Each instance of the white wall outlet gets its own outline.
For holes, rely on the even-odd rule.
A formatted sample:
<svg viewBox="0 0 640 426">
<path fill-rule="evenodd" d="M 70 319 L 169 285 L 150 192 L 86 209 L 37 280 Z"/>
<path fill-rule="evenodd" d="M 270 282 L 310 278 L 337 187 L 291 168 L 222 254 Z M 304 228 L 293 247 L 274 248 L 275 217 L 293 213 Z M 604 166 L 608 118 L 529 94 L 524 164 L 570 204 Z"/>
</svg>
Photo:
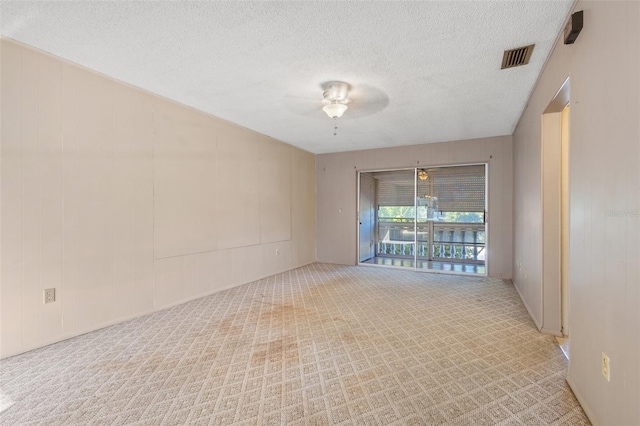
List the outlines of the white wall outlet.
<svg viewBox="0 0 640 426">
<path fill-rule="evenodd" d="M 43 291 L 44 301 L 45 304 L 55 302 L 55 288 L 48 288 L 50 289 L 46 289 Z"/>
<path fill-rule="evenodd" d="M 606 378 L 607 382 L 610 382 L 610 360 L 608 356 L 603 352 L 602 355 L 602 375 Z"/>
<path fill-rule="evenodd" d="M 275 252 L 276 256 L 279 256 L 280 254 L 280 249 L 278 248 L 276 248 Z"/>
</svg>

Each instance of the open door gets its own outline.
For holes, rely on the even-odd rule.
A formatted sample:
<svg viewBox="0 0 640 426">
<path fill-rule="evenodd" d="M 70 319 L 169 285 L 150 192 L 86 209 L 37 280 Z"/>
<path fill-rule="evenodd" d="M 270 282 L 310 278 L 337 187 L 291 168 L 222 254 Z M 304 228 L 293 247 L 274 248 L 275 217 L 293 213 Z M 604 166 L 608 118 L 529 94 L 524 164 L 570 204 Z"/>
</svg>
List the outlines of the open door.
<svg viewBox="0 0 640 426">
<path fill-rule="evenodd" d="M 360 173 L 360 189 L 359 212 L 359 261 L 363 262 L 374 257 L 375 253 L 374 241 L 375 239 L 375 185 L 374 178 L 368 173 Z"/>
</svg>

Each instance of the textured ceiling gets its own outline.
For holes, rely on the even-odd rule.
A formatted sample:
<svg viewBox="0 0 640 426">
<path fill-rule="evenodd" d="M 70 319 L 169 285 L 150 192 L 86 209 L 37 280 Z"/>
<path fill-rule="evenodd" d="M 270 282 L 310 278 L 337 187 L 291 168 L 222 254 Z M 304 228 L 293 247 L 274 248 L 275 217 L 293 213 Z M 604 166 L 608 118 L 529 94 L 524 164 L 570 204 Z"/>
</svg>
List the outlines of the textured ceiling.
<svg viewBox="0 0 640 426">
<path fill-rule="evenodd" d="M 466 139 L 511 134 L 574 0 L 529 1 L 321 2 L 13 2 L 1 1 L 1 34 L 126 82 L 315 153 L 320 153 Z M 334 122 L 321 111 L 322 83 L 339 79 L 353 84 L 354 100 L 343 117 L 337 120 L 338 136 L 333 135 Z M 536 43 L 530 65 L 500 71 L 503 50 Z"/>
</svg>

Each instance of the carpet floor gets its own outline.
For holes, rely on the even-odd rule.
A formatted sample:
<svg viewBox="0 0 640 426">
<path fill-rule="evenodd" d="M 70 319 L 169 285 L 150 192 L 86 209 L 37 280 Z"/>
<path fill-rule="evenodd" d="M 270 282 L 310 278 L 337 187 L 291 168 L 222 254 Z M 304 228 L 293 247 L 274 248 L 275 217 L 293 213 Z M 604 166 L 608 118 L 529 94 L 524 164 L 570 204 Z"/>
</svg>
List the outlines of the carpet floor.
<svg viewBox="0 0 640 426">
<path fill-rule="evenodd" d="M 312 264 L 0 361 L 0 402 L 7 407 L 0 415 L 0 424 L 83 424 L 322 425 L 494 425 L 590 425 L 588 420 L 565 381 L 567 362 L 552 336 L 539 334 L 510 282 L 491 278 L 444 275 L 381 268 Z"/>
</svg>

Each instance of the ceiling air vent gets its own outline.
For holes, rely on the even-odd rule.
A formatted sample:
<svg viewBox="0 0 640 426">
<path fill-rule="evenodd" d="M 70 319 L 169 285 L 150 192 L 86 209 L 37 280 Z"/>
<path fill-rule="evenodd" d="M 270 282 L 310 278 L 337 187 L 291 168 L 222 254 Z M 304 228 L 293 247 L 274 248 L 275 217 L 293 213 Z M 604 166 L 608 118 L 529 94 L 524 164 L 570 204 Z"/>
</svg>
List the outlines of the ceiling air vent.
<svg viewBox="0 0 640 426">
<path fill-rule="evenodd" d="M 533 50 L 535 45 L 532 44 L 527 46 L 509 50 L 505 51 L 503 56 L 502 65 L 501 69 L 506 69 L 528 64 Z"/>
</svg>

